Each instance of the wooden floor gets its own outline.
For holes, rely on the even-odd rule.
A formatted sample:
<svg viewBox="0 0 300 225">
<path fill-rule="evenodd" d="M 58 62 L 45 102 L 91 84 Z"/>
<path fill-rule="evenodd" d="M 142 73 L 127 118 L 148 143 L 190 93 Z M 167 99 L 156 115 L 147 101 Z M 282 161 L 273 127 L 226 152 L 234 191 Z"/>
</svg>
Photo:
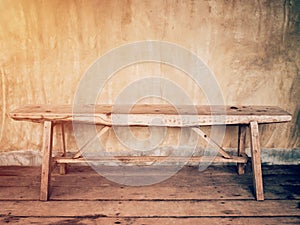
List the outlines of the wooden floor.
<svg viewBox="0 0 300 225">
<path fill-rule="evenodd" d="M 266 200 L 261 202 L 254 201 L 251 171 L 248 167 L 246 174 L 242 176 L 237 175 L 233 166 L 212 166 L 203 172 L 199 172 L 197 167 L 186 167 L 172 177 L 160 183 L 148 186 L 138 187 L 123 186 L 112 182 L 100 176 L 89 167 L 72 165 L 67 175 L 59 175 L 56 170 L 52 176 L 51 201 L 47 202 L 38 202 L 40 177 L 40 167 L 0 167 L 0 224 L 81 224 L 168 224 L 204 224 L 209 225 L 218 224 L 300 224 L 300 166 L 263 166 L 263 172 Z M 161 177 L 161 171 L 153 169 L 153 173 Z M 114 168 L 106 167 L 108 171 L 114 172 Z"/>
</svg>

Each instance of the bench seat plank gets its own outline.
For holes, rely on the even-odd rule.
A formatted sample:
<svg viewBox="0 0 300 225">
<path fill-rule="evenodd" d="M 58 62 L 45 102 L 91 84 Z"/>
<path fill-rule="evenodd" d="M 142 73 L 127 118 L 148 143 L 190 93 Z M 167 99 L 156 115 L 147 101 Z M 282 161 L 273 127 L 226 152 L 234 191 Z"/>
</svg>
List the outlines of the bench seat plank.
<svg viewBox="0 0 300 225">
<path fill-rule="evenodd" d="M 203 125 L 220 125 L 225 124 L 229 125 L 240 124 L 248 124 L 252 121 L 257 121 L 257 123 L 267 123 L 286 122 L 291 120 L 291 115 L 287 112 L 278 107 L 274 106 L 210 106 L 198 105 L 194 106 L 188 105 L 174 107 L 166 104 L 140 104 L 135 106 L 130 110 L 130 105 L 120 105 L 116 106 L 110 105 L 84 105 L 74 112 L 72 105 L 26 105 L 15 110 L 10 113 L 11 118 L 18 120 L 28 120 L 34 122 L 52 121 L 55 122 L 78 122 L 91 123 L 109 126 L 115 125 L 120 126 L 132 125 L 133 126 L 149 126 L 182 127 L 187 127 Z"/>
</svg>

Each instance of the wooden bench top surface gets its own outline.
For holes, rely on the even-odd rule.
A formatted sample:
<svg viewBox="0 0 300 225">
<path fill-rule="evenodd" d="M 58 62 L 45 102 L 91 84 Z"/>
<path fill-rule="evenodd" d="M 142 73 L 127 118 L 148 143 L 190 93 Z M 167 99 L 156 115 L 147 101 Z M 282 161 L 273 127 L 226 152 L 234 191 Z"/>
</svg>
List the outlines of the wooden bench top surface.
<svg viewBox="0 0 300 225">
<path fill-rule="evenodd" d="M 105 104 L 101 105 L 87 105 L 76 107 L 76 111 L 73 112 L 73 105 L 26 105 L 18 108 L 10 113 L 10 117 L 16 120 L 26 120 L 34 122 L 42 122 L 46 120 L 56 122 L 82 122 L 99 124 L 111 126 L 112 125 L 142 125 L 140 126 L 155 125 L 154 118 L 160 118 L 164 125 L 155 124 L 161 126 L 180 127 L 201 125 L 224 124 L 247 124 L 254 120 L 260 123 L 268 123 L 285 122 L 290 121 L 292 117 L 289 113 L 278 107 L 274 106 L 226 106 L 188 105 L 175 106 L 164 104 L 139 104 L 132 107 L 128 105 L 112 105 Z"/>
</svg>

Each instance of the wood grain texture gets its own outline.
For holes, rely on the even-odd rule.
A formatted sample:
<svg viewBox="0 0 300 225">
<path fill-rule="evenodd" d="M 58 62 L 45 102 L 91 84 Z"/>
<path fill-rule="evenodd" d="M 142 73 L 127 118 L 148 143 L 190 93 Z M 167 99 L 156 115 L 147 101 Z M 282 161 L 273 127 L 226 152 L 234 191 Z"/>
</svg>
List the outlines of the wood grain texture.
<svg viewBox="0 0 300 225">
<path fill-rule="evenodd" d="M 262 202 L 250 201 L 233 201 L 225 202 L 221 200 L 217 201 L 164 201 L 160 201 L 89 201 L 50 201 L 45 204 L 44 202 L 34 201 L 25 201 L 17 203 L 12 201 L 1 201 L 2 208 L 0 210 L 1 215 L 10 213 L 16 216 L 42 217 L 46 216 L 75 217 L 73 216 L 82 217 L 96 216 L 109 217 L 113 217 L 117 215 L 120 217 L 202 217 L 217 217 L 226 215 L 243 217 L 257 215 L 268 217 L 275 216 L 299 216 L 300 214 L 298 207 L 298 200 L 281 200 L 283 201 L 270 200 Z"/>
<path fill-rule="evenodd" d="M 148 176 L 171 176 L 171 179 L 166 180 L 163 182 L 153 186 L 154 188 L 175 186 L 173 185 L 177 184 L 181 187 L 189 187 L 193 186 L 198 187 L 206 186 L 217 187 L 217 190 L 224 189 L 223 194 L 229 187 L 240 186 L 244 189 L 250 190 L 252 187 L 252 175 L 250 166 L 248 167 L 245 176 L 240 176 L 235 173 L 235 166 L 212 166 L 203 172 L 199 172 L 196 167 L 184 167 L 179 172 L 174 175 L 174 170 L 171 170 L 169 166 L 158 166 L 149 170 L 146 175 Z M 100 175 L 90 167 L 86 166 L 70 165 L 68 167 L 70 173 L 60 177 L 58 169 L 52 173 L 52 178 L 53 186 L 57 187 L 61 186 L 76 187 L 84 187 L 84 186 L 92 188 L 101 187 L 125 187 L 108 180 L 104 177 Z M 273 194 L 288 193 L 288 188 L 285 192 L 283 186 L 295 186 L 295 191 L 300 184 L 299 178 L 296 170 L 293 170 L 287 167 L 281 167 L 281 170 L 274 167 L 274 171 L 268 171 L 266 167 L 264 167 L 264 181 L 266 185 L 267 192 L 271 190 L 268 186 L 276 190 L 280 189 L 273 186 L 279 186 L 282 191 L 277 191 Z M 1 178 L 0 187 L 29 187 L 38 187 L 40 184 L 40 172 L 39 168 L 34 169 L 22 168 L 19 174 L 9 172 L 7 169 L 1 169 Z M 113 166 L 103 166 L 101 169 L 102 173 L 106 174 L 112 177 L 117 177 L 123 175 L 117 167 Z M 127 167 L 127 176 L 143 177 L 146 174 L 140 171 L 136 168 L 131 170 Z M 299 198 L 299 193 L 294 193 L 295 198 Z M 9 196 L 10 194 L 3 191 L 2 194 Z M 18 167 L 15 167 L 15 172 L 18 171 Z M 254 199 L 251 192 L 251 199 Z M 270 195 L 266 198 L 270 200 Z M 247 195 L 241 196 L 246 198 Z M 77 193 L 77 197 L 81 194 Z"/>
<path fill-rule="evenodd" d="M 66 217 L 62 218 L 58 217 L 42 217 L 44 218 L 36 217 L 25 217 L 6 216 L 2 218 L 3 223 L 9 223 L 20 224 L 20 225 L 33 223 L 34 224 L 48 225 L 49 224 L 82 224 L 86 225 L 105 224 L 105 225 L 128 224 L 132 225 L 137 224 L 147 224 L 182 225 L 208 225 L 206 224 L 213 225 L 228 224 L 232 225 L 251 224 L 279 224 L 283 225 L 298 224 L 300 223 L 300 219 L 297 217 L 284 217 L 250 218 L 207 218 L 203 217 L 197 218 L 139 218 L 104 218 L 100 216 L 97 219 L 95 215 L 93 218 L 84 217 L 86 218 L 78 217 L 77 218 L 71 217 Z"/>
<path fill-rule="evenodd" d="M 179 202 L 183 200 L 199 201 L 203 200 L 212 201 L 244 201 L 246 207 L 248 201 L 254 201 L 254 197 L 252 191 L 252 175 L 249 168 L 244 176 L 236 175 L 234 166 L 212 166 L 200 173 L 197 167 L 185 167 L 163 182 L 141 187 L 134 187 L 126 186 L 112 182 L 95 172 L 91 167 L 70 165 L 69 168 L 70 173 L 63 176 L 59 175 L 59 168 L 55 170 L 51 178 L 53 187 L 50 199 L 60 201 L 129 201 L 134 200 L 163 201 L 176 200 Z M 17 201 L 38 201 L 39 197 L 40 174 L 39 168 L 27 167 L 0 167 L 0 200 Z M 277 166 L 264 166 L 265 196 L 266 200 L 272 200 L 276 201 L 287 200 L 300 200 L 300 195 L 299 191 L 300 183 L 297 166 L 287 166 L 283 167 Z M 138 170 L 131 172 L 131 176 L 139 177 L 152 176 L 161 176 L 163 171 L 167 172 L 170 168 L 165 166 L 153 169 L 145 175 Z M 115 167 L 104 167 L 103 170 L 111 176 L 122 176 L 123 173 L 118 172 Z"/>
<path fill-rule="evenodd" d="M 261 159 L 261 155 L 259 137 L 258 125 L 256 121 L 254 121 L 250 123 L 250 133 L 251 147 L 252 167 L 253 177 L 253 181 L 256 197 L 257 200 L 264 200 L 263 181 L 262 176 Z"/>
<path fill-rule="evenodd" d="M 41 175 L 40 196 L 40 200 L 44 201 L 48 200 L 51 176 L 51 169 L 52 155 L 53 127 L 53 123 L 50 121 L 45 121 L 44 123 L 43 144 L 43 158 Z"/>
<path fill-rule="evenodd" d="M 72 105 L 27 105 L 14 110 L 10 114 L 11 118 L 18 120 L 26 120 L 34 122 L 41 122 L 47 120 L 58 122 L 79 122 L 99 124 L 109 126 L 116 125 L 123 126 L 127 125 L 146 126 L 150 126 L 185 127 L 201 125 L 236 124 L 249 124 L 251 120 L 260 123 L 267 123 L 286 122 L 291 120 L 291 115 L 278 107 L 266 106 L 227 106 L 224 108 L 221 106 L 179 106 L 142 104 L 136 105 L 131 109 L 131 105 L 119 105 L 115 106 L 111 105 L 81 106 L 78 111 L 73 112 Z M 157 123 L 153 122 L 158 118 L 162 119 Z"/>
<path fill-rule="evenodd" d="M 135 165 L 136 164 L 144 164 L 158 162 L 172 163 L 181 162 L 222 162 L 233 163 L 231 162 L 238 163 L 247 163 L 248 158 L 247 157 L 243 157 L 231 156 L 230 158 L 226 158 L 218 156 L 214 157 L 203 156 L 181 157 L 169 156 L 171 157 L 165 156 L 116 156 L 106 157 L 108 156 L 102 157 L 88 157 L 88 156 L 84 158 L 76 158 L 58 157 L 54 159 L 58 163 L 75 163 L 92 162 L 107 163 L 116 162 Z"/>
</svg>

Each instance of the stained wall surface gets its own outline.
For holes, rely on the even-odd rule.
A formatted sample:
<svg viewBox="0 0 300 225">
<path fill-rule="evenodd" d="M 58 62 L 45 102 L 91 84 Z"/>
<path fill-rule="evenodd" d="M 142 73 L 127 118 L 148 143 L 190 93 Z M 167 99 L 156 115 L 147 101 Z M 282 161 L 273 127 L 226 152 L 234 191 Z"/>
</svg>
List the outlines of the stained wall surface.
<svg viewBox="0 0 300 225">
<path fill-rule="evenodd" d="M 289 150 L 299 147 L 300 119 L 300 84 L 300 25 L 299 21 L 300 1 L 268 0 L 250 1 L 246 0 L 234 1 L 209 0 L 205 1 L 188 0 L 182 1 L 164 0 L 63 0 L 0 0 L 0 148 L 1 152 L 28 149 L 37 150 L 41 148 L 42 132 L 42 125 L 12 121 L 7 114 L 20 105 L 29 104 L 72 104 L 78 84 L 91 64 L 110 50 L 124 44 L 146 40 L 157 40 L 170 42 L 188 49 L 204 61 L 214 73 L 223 95 L 226 105 L 276 105 L 292 113 L 293 120 L 286 124 L 261 126 L 261 143 L 264 148 L 277 148 Z M 157 63 L 144 63 L 123 68 L 108 80 L 99 98 L 99 102 L 114 103 L 122 89 L 134 81 L 152 76 L 170 80 L 183 89 L 195 104 L 206 104 L 205 95 L 192 79 L 175 68 Z M 123 147 L 111 131 L 101 140 L 108 149 L 120 149 Z M 231 148 L 236 147 L 236 128 L 228 128 L 223 145 Z M 72 135 L 72 127 L 68 126 L 67 145 L 71 150 L 76 148 Z M 170 144 L 177 136 L 177 130 L 169 131 L 165 143 Z M 149 130 L 140 128 L 132 132 L 142 138 L 148 135 Z M 145 102 L 161 102 L 159 98 L 147 98 Z M 142 93 L 146 87 L 140 86 L 135 92 Z"/>
</svg>

